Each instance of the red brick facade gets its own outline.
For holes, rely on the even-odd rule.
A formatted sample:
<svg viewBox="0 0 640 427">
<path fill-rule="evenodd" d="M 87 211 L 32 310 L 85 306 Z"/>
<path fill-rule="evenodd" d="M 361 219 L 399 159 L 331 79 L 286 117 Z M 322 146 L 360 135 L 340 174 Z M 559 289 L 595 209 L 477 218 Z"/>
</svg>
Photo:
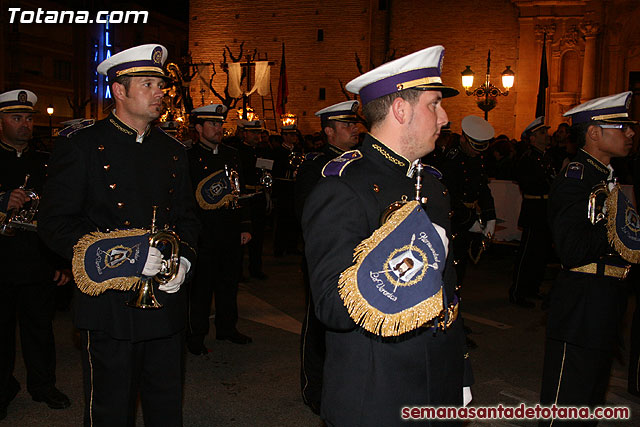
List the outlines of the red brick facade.
<svg viewBox="0 0 640 427">
<path fill-rule="evenodd" d="M 227 82 L 220 68 L 223 48 L 227 44 L 236 55 L 241 41 L 245 41 L 245 54 L 257 49 L 260 55 L 276 62 L 271 71 L 272 89 L 276 93 L 282 41 L 286 44 L 286 59 L 289 88 L 288 110 L 299 116 L 299 127 L 304 134 L 318 130 L 319 124 L 313 113 L 326 106 L 346 99 L 338 82 L 345 83 L 359 74 L 355 60 L 357 53 L 366 72 L 370 63 L 381 64 L 388 46 L 399 57 L 428 46 L 442 44 L 446 49 L 442 80 L 462 90 L 460 73 L 468 64 L 475 72 L 474 88 L 485 80 L 487 51 L 491 49 L 491 82 L 501 88 L 500 74 L 508 64 L 516 74 L 515 87 L 507 97 L 499 97 L 497 105 L 488 115 L 496 131 L 517 138 L 526 125 L 534 119 L 542 45 L 540 35 L 546 28 L 551 36 L 547 46 L 550 78 L 549 95 L 547 99 L 547 122 L 555 129 L 568 105 L 576 105 L 584 95 L 582 77 L 585 52 L 585 35 L 582 31 L 584 22 L 594 22 L 598 26 L 593 83 L 595 96 L 601 96 L 629 89 L 631 72 L 640 70 L 640 62 L 634 52 L 640 51 L 640 41 L 629 36 L 633 29 L 632 22 L 640 17 L 640 6 L 636 0 L 511 0 L 418 0 L 414 1 L 328 0 L 322 2 L 282 0 L 241 1 L 191 0 L 190 5 L 189 46 L 194 62 L 216 62 L 218 72 L 213 85 L 221 92 Z M 444 102 L 454 131 L 459 131 L 462 117 L 470 114 L 483 115 L 472 97 L 462 94 Z M 202 84 L 195 79 L 191 89 L 195 106 L 200 105 Z M 251 103 L 258 114 L 263 115 L 260 97 L 254 94 Z M 219 101 L 208 91 L 204 102 Z M 319 100 L 320 87 L 325 89 L 326 100 Z M 318 29 L 323 31 L 323 41 L 318 41 Z"/>
</svg>

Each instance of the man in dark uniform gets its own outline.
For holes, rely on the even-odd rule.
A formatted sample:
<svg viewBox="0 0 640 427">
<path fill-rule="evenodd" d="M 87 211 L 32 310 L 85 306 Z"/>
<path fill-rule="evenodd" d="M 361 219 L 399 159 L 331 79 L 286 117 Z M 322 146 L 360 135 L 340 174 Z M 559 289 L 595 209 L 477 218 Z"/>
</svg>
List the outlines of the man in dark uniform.
<svg viewBox="0 0 640 427">
<path fill-rule="evenodd" d="M 263 270 L 263 254 L 264 234 L 267 213 L 271 211 L 271 193 L 272 178 L 269 170 L 262 168 L 269 163 L 273 169 L 273 160 L 261 158 L 257 152 L 257 148 L 263 128 L 262 121 L 258 120 L 250 121 L 238 120 L 238 128 L 242 130 L 242 141 L 238 148 L 243 175 L 242 185 L 243 193 L 254 193 L 255 195 L 249 199 L 249 204 L 252 238 L 248 244 L 249 262 L 249 275 L 260 280 L 268 279 Z"/>
<path fill-rule="evenodd" d="M 274 255 L 278 258 L 286 253 L 296 255 L 300 253 L 297 247 L 300 233 L 299 224 L 296 220 L 294 208 L 294 184 L 298 170 L 304 158 L 300 146 L 297 126 L 295 123 L 281 126 L 281 133 L 283 140 L 282 145 L 273 149 L 274 165 L 273 174 L 274 180 Z"/>
<path fill-rule="evenodd" d="M 104 240 L 133 233 L 137 229 L 149 229 L 157 206 L 156 224 L 162 229 L 166 225 L 179 235 L 179 268 L 174 279 L 160 285 L 154 284 L 155 296 L 162 307 L 158 309 L 133 308 L 126 303 L 138 293 L 115 289 L 103 289 L 95 296 L 77 290 L 74 296 L 74 325 L 81 330 L 85 404 L 84 425 L 129 425 L 134 423 L 138 391 L 146 425 L 182 425 L 182 361 L 186 312 L 186 292 L 181 286 L 195 259 L 195 249 L 200 225 L 195 213 L 186 152 L 181 144 L 150 123 L 161 115 L 165 73 L 162 68 L 168 52 L 162 45 L 150 44 L 128 49 L 110 57 L 98 66 L 98 73 L 108 76 L 116 107 L 107 118 L 70 134 L 67 139 L 58 141 L 49 166 L 49 175 L 42 202 L 39 232 L 47 244 L 66 258 L 74 258 L 74 279 L 87 292 L 91 277 L 81 275 L 84 254 L 73 246 L 93 236 L 104 236 Z M 153 278 L 161 269 L 162 256 L 160 248 L 150 247 L 141 274 Z M 110 249 L 105 256 L 109 268 L 115 268 L 114 260 L 126 260 Z"/>
<path fill-rule="evenodd" d="M 297 219 L 301 221 L 304 204 L 308 195 L 322 176 L 322 169 L 330 160 L 353 148 L 358 143 L 359 129 L 359 120 L 356 114 L 359 103 L 355 101 L 346 101 L 324 108 L 314 114 L 320 118 L 322 131 L 326 138 L 327 142 L 320 153 L 309 153 L 297 172 L 295 186 L 295 208 Z M 315 310 L 310 293 L 309 280 L 306 258 L 303 255 L 303 276 L 306 293 L 306 310 L 301 333 L 301 384 L 303 401 L 318 415 L 320 410 L 322 383 L 322 378 L 325 350 L 325 328 L 315 315 Z"/>
<path fill-rule="evenodd" d="M 464 283 L 467 263 L 470 257 L 479 258 L 484 239 L 490 240 L 494 232 L 496 216 L 494 201 L 488 185 L 488 177 L 486 173 L 483 155 L 494 135 L 494 129 L 488 122 L 477 116 L 467 116 L 461 121 L 462 134 L 458 143 L 450 144 L 445 153 L 445 158 L 441 166 L 443 181 L 450 193 L 453 210 L 452 224 L 455 262 L 459 283 Z"/>
<path fill-rule="evenodd" d="M 353 262 L 355 248 L 379 229 L 382 215 L 391 204 L 406 199 L 413 199 L 416 193 L 413 164 L 433 149 L 441 127 L 449 120 L 441 104 L 442 97 L 457 94 L 457 90 L 442 85 L 439 72 L 444 48 L 435 46 L 382 65 L 350 82 L 346 90 L 360 94 L 371 133 L 366 136 L 361 149 L 347 152 L 324 166 L 324 177 L 314 188 L 306 201 L 302 221 L 312 294 L 318 319 L 327 327 L 321 414 L 327 425 L 403 425 L 400 409 L 404 406 L 462 406 L 465 363 L 464 335 L 458 322 L 452 321 L 444 334 L 425 325 L 392 340 L 365 332 L 352 318 L 339 293 L 339 277 Z M 438 243 L 447 248 L 450 234 L 450 204 L 443 185 L 430 174 L 425 174 L 422 184 L 423 207 L 438 233 Z M 440 258 L 444 264 L 437 274 L 443 274 L 445 300 L 453 301 L 456 280 L 452 256 Z M 436 304 L 437 311 L 444 306 Z"/>
<path fill-rule="evenodd" d="M 221 143 L 222 135 L 222 126 L 226 117 L 227 107 L 218 103 L 194 109 L 191 114 L 199 140 L 188 153 L 191 178 L 199 208 L 197 212 L 203 226 L 198 245 L 198 262 L 189 291 L 189 321 L 187 345 L 190 352 L 197 355 L 209 353 L 203 342 L 209 330 L 209 319 L 212 297 L 215 293 L 215 315 L 216 339 L 242 344 L 251 343 L 251 338 L 237 331 L 236 326 L 238 318 L 237 295 L 241 269 L 241 246 L 251 241 L 248 207 L 241 208 L 239 202 L 240 188 L 236 186 L 243 175 L 237 150 Z"/>
<path fill-rule="evenodd" d="M 7 406 L 19 391 L 20 385 L 13 375 L 15 359 L 15 342 L 16 320 L 20 323 L 22 351 L 27 373 L 27 389 L 35 401 L 44 401 L 50 408 L 61 409 L 70 406 L 70 400 L 55 387 L 56 354 L 52 324 L 55 311 L 55 285 L 61 286 L 67 283 L 70 275 L 62 270 L 53 271 L 58 259 L 40 242 L 34 227 L 25 230 L 14 228 L 15 222 L 10 223 L 11 215 L 23 209 L 33 208 L 38 200 L 30 200 L 29 196 L 38 197 L 42 192 L 48 155 L 33 149 L 29 144 L 32 137 L 34 108 L 37 98 L 33 92 L 21 89 L 0 93 L 0 256 L 4 266 L 0 281 L 0 329 L 2 336 L 0 347 L 0 420 L 7 416 Z M 28 193 L 24 189 L 34 190 Z"/>
<path fill-rule="evenodd" d="M 555 175 L 551 156 L 546 152 L 550 139 L 544 121 L 544 116 L 540 116 L 527 126 L 524 133 L 529 140 L 529 147 L 517 163 L 515 173 L 522 195 L 522 202 L 518 224 L 522 229 L 522 235 L 514 267 L 513 280 L 509 293 L 509 302 L 525 308 L 531 308 L 536 305 L 526 298 L 539 298 L 539 287 L 544 278 L 547 257 L 552 250 L 552 240 L 547 218 L 547 203 L 549 190 Z"/>
<path fill-rule="evenodd" d="M 551 188 L 549 200 L 549 222 L 555 246 L 563 268 L 560 272 L 551 290 L 541 395 L 541 403 L 547 405 L 592 407 L 604 404 L 613 356 L 617 343 L 619 325 L 626 301 L 625 279 L 630 265 L 616 253 L 608 236 L 607 219 L 598 221 L 597 214 L 616 215 L 603 207 L 602 193 L 613 189 L 610 159 L 627 156 L 632 147 L 633 132 L 628 112 L 632 91 L 589 101 L 570 110 L 563 115 L 572 118 L 572 126 L 581 148 L 572 162 L 559 173 Z M 589 199 L 592 192 L 596 197 L 596 204 L 593 208 L 593 221 L 588 218 Z M 558 425 L 558 420 L 543 420 L 540 425 Z M 599 191 L 594 191 L 599 184 L 603 184 Z"/>
</svg>

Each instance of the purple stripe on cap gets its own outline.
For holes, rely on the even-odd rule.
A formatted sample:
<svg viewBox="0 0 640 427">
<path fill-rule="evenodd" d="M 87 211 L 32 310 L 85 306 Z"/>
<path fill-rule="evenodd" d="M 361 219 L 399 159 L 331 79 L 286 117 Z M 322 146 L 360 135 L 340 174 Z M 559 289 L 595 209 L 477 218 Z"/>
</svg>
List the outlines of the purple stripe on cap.
<svg viewBox="0 0 640 427">
<path fill-rule="evenodd" d="M 359 94 L 363 104 L 367 104 L 369 101 L 398 91 L 397 85 L 419 79 L 429 77 L 440 77 L 440 72 L 438 68 L 433 67 L 429 68 L 425 68 L 409 71 L 384 78 L 360 89 Z"/>
<path fill-rule="evenodd" d="M 627 113 L 627 109 L 625 105 L 620 106 L 593 110 L 579 112 L 575 114 L 571 115 L 572 121 L 573 124 L 582 123 L 588 122 L 592 120 L 592 117 L 597 116 L 613 114 Z"/>
<path fill-rule="evenodd" d="M 341 111 L 334 111 L 326 113 L 321 114 L 320 116 L 321 120 L 331 120 L 333 116 L 334 117 L 339 116 L 353 116 L 354 120 L 357 118 L 355 114 L 352 110 L 345 110 Z"/>
<path fill-rule="evenodd" d="M 9 101 L 1 103 L 0 104 L 0 108 L 12 106 L 33 106 L 33 103 L 28 101 L 22 102 L 21 102 L 17 100 L 12 100 L 14 101 Z"/>
<path fill-rule="evenodd" d="M 123 63 L 115 65 L 108 70 L 107 74 L 110 81 L 113 81 L 116 77 L 116 72 L 135 67 L 154 67 L 159 69 L 163 69 L 159 64 L 150 59 L 146 60 L 132 61 Z"/>
</svg>

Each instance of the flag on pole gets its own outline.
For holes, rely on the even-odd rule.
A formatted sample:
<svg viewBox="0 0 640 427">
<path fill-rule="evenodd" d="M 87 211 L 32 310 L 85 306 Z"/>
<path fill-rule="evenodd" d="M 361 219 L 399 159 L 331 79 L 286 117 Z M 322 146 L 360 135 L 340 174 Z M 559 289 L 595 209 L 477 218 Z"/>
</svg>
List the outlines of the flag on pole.
<svg viewBox="0 0 640 427">
<path fill-rule="evenodd" d="M 545 112 L 546 108 L 546 91 L 548 87 L 549 83 L 547 64 L 546 51 L 546 33 L 544 33 L 543 38 L 543 45 L 540 72 L 539 85 L 537 97 L 536 110 L 535 117 L 546 116 Z"/>
<path fill-rule="evenodd" d="M 288 85 L 286 72 L 285 57 L 285 46 L 282 42 L 282 57 L 281 61 L 279 81 L 278 86 L 277 103 L 276 110 L 279 115 L 285 114 L 285 104 L 287 103 L 288 93 Z"/>
</svg>

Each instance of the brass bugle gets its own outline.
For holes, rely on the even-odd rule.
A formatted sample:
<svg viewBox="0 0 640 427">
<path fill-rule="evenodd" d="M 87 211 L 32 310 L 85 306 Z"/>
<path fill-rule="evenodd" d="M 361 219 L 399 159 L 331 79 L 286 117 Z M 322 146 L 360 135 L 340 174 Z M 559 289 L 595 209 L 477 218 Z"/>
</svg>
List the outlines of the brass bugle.
<svg viewBox="0 0 640 427">
<path fill-rule="evenodd" d="M 163 260 L 160 271 L 155 276 L 151 277 L 143 276 L 138 283 L 136 295 L 126 304 L 130 307 L 145 309 L 158 309 L 163 307 L 155 297 L 153 289 L 153 282 L 164 284 L 174 279 L 177 275 L 180 267 L 179 254 L 180 241 L 178 235 L 166 227 L 159 231 L 156 225 L 156 212 L 159 206 L 153 206 L 153 210 L 149 241 L 149 246 L 157 248 L 168 244 L 171 248 L 171 254 L 169 260 Z"/>
<path fill-rule="evenodd" d="M 34 190 L 26 188 L 30 175 L 31 174 L 26 174 L 24 182 L 18 189 L 22 189 L 31 200 L 27 201 L 21 209 L 15 208 L 8 211 L 5 217 L 0 224 L 0 235 L 9 236 L 15 236 L 15 230 L 20 229 L 30 231 L 36 231 L 37 226 L 34 220 L 38 210 L 39 200 L 39 196 Z"/>
</svg>

